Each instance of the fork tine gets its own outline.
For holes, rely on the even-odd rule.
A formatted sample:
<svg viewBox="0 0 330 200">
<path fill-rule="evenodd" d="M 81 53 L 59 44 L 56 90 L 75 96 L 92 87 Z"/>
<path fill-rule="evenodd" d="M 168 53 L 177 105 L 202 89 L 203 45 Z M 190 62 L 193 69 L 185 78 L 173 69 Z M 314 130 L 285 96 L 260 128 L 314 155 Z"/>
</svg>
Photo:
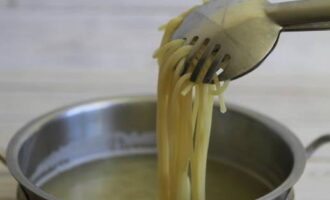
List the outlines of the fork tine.
<svg viewBox="0 0 330 200">
<path fill-rule="evenodd" d="M 225 55 L 220 52 L 218 52 L 209 68 L 208 72 L 206 74 L 203 82 L 205 83 L 209 83 L 212 81 L 213 75 L 221 68 L 219 68 L 221 63 L 225 60 L 226 56 L 227 55 Z"/>
<path fill-rule="evenodd" d="M 208 67 L 203 65 L 205 65 L 205 63 L 212 53 L 212 52 L 214 48 L 214 46 L 210 44 L 209 44 L 204 51 L 200 59 L 198 59 L 198 61 L 194 69 L 191 77 L 191 81 L 196 81 L 199 75 L 202 71 L 203 66 L 204 67 Z"/>
<path fill-rule="evenodd" d="M 203 43 L 203 40 L 202 39 L 197 37 L 198 39 L 194 41 L 194 38 L 196 38 L 196 35 L 190 42 L 188 39 L 187 43 L 188 42 L 187 44 L 193 45 L 193 47 L 187 57 L 184 68 L 183 72 L 182 72 L 183 74 L 186 73 L 191 63 L 196 56 L 199 50 Z"/>
</svg>

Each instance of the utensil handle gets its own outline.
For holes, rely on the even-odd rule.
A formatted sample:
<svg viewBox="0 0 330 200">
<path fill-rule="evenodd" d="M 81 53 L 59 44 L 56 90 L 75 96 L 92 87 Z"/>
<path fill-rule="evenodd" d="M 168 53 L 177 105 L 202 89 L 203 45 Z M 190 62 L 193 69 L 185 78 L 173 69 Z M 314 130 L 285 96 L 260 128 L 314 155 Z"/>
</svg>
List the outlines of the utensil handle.
<svg viewBox="0 0 330 200">
<path fill-rule="evenodd" d="M 306 148 L 306 158 L 309 159 L 315 151 L 325 144 L 328 143 L 330 143 L 330 134 L 328 134 L 320 137 L 315 140 L 309 145 Z M 286 198 L 285 196 L 285 200 L 293 200 L 295 195 L 293 189 L 290 189 L 288 192 Z"/>
<path fill-rule="evenodd" d="M 5 165 L 6 165 L 5 152 L 4 150 L 0 148 L 0 162 L 4 164 Z"/>
<path fill-rule="evenodd" d="M 27 194 L 23 188 L 19 183 L 17 187 L 18 193 L 18 199 L 23 200 L 30 200 L 30 199 Z M 2 163 L 6 166 L 5 152 L 4 150 L 0 148 L 0 163 Z"/>
<path fill-rule="evenodd" d="M 306 151 L 306 155 L 307 159 L 309 159 L 315 151 L 325 144 L 328 143 L 330 143 L 330 134 L 325 134 L 327 135 L 324 135 L 320 137 L 315 140 L 308 146 L 307 145 Z"/>
<path fill-rule="evenodd" d="M 265 11 L 268 16 L 274 21 L 283 27 L 284 31 L 296 31 L 315 30 L 319 30 L 330 29 L 330 0 L 301 0 L 299 1 L 286 2 L 278 3 L 267 3 L 265 7 Z"/>
</svg>

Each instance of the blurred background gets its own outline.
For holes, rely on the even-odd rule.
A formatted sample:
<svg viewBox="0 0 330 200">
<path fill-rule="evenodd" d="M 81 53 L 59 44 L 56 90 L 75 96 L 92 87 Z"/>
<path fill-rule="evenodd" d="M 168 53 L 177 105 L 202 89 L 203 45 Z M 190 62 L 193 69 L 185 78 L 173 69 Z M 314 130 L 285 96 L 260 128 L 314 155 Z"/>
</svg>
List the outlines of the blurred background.
<svg viewBox="0 0 330 200">
<path fill-rule="evenodd" d="M 155 94 L 156 81 L 158 68 L 151 55 L 158 46 L 163 33 L 157 31 L 157 27 L 165 23 L 170 19 L 195 4 L 201 3 L 196 0 L 119 0 L 0 0 L 0 147 L 5 148 L 12 135 L 23 125 L 39 115 L 63 105 L 100 97 L 124 95 Z M 263 64 L 256 70 L 242 78 L 232 82 L 225 96 L 227 101 L 248 107 L 275 118 L 293 130 L 302 141 L 306 145 L 319 135 L 330 131 L 330 31 L 315 32 L 283 33 L 275 50 Z M 296 187 L 297 199 L 304 200 L 329 200 L 330 172 L 330 145 L 317 152 L 308 164 L 305 174 Z M 10 199 L 15 188 L 8 192 L 8 187 L 0 187 L 0 200 Z"/>
</svg>

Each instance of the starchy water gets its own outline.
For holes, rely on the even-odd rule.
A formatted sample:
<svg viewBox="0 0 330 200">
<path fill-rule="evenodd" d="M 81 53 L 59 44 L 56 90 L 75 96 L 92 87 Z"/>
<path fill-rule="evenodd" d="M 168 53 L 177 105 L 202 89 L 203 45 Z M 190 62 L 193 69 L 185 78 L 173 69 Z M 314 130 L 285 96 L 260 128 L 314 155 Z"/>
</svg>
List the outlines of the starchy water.
<svg viewBox="0 0 330 200">
<path fill-rule="evenodd" d="M 55 177 L 44 184 L 42 188 L 49 193 L 63 200 L 151 200 L 155 200 L 156 194 L 156 160 L 155 156 L 137 156 L 132 156 L 112 158 L 87 163 L 67 171 Z M 207 200 L 253 200 L 269 192 L 271 189 L 254 177 L 230 165 L 223 162 L 213 161 L 208 161 L 206 186 Z"/>
</svg>

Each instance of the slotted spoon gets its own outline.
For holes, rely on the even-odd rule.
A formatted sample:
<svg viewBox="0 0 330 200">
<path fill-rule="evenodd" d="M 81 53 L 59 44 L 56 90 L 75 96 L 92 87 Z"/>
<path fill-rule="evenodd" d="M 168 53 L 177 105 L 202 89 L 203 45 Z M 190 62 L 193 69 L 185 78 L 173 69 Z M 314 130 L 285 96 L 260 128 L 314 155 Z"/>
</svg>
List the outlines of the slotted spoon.
<svg viewBox="0 0 330 200">
<path fill-rule="evenodd" d="M 330 29 L 330 0 L 305 0 L 276 3 L 271 3 L 266 0 L 211 0 L 211 1 L 197 8 L 186 17 L 174 33 L 171 39 L 186 39 L 186 44 L 190 44 L 194 46 L 187 59 L 185 67 L 188 67 L 202 45 L 206 48 L 194 70 L 191 79 L 192 81 L 196 81 L 197 76 L 208 57 L 213 54 L 213 61 L 204 78 L 204 82 L 210 82 L 214 73 L 218 71 L 221 63 L 229 59 L 228 64 L 223 66 L 223 72 L 218 76 L 222 80 L 231 80 L 242 76 L 259 66 L 275 47 L 281 31 L 297 31 Z"/>
</svg>

